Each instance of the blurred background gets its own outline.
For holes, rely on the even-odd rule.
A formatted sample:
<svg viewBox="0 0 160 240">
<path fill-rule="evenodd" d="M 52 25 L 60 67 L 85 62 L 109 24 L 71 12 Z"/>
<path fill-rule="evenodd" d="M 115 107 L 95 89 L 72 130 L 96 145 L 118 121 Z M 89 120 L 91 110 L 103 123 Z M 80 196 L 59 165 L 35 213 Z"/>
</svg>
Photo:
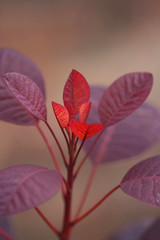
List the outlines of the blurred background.
<svg viewBox="0 0 160 240">
<path fill-rule="evenodd" d="M 108 85 L 118 77 L 126 73 L 136 71 L 148 71 L 154 75 L 155 82 L 149 101 L 160 109 L 159 95 L 160 87 L 159 83 L 160 79 L 160 0 L 154 0 L 68 0 L 64 1 L 60 0 L 30 0 L 26 1 L 22 0 L 0 0 L 0 47 L 8 47 L 16 49 L 28 56 L 38 65 L 44 76 L 46 84 L 48 116 L 50 122 L 63 145 L 63 138 L 58 129 L 52 112 L 51 101 L 62 102 L 62 93 L 66 79 L 73 68 L 81 72 L 90 84 Z M 110 235 L 116 232 L 124 226 L 146 218 L 152 218 L 160 215 L 159 209 L 151 207 L 129 197 L 119 190 L 90 216 L 80 223 L 74 230 L 72 240 L 93 240 L 108 239 Z M 53 167 L 51 158 L 37 130 L 33 127 L 23 127 L 1 122 L 0 127 L 0 167 L 3 168 L 11 165 L 23 163 L 42 165 L 48 167 Z M 153 148 L 132 160 L 118 163 L 100 166 L 86 204 L 84 210 L 93 204 L 110 189 L 119 183 L 123 176 L 130 167 L 143 158 L 159 153 L 159 142 Z M 34 210 L 11 216 L 17 240 L 43 240 L 52 240 L 56 238 L 46 224 L 42 221 Z M 60 192 L 55 198 L 40 207 L 53 223 L 60 228 L 63 210 Z M 89 159 L 77 180 L 74 198 L 76 208 L 80 195 L 83 190 L 91 167 Z M 45 132 L 53 144 L 50 134 L 42 123 Z"/>
</svg>

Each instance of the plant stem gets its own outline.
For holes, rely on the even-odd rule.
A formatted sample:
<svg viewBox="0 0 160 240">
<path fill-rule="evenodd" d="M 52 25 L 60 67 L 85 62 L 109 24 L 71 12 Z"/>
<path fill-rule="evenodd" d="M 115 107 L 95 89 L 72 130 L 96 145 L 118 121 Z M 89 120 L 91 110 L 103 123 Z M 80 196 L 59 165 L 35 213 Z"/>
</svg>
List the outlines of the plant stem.
<svg viewBox="0 0 160 240">
<path fill-rule="evenodd" d="M 60 232 L 46 217 L 41 211 L 38 207 L 35 207 L 35 209 L 37 212 L 41 217 L 53 231 L 59 236 Z"/>
<path fill-rule="evenodd" d="M 60 240 L 69 240 L 72 228 L 71 223 L 71 215 L 72 197 L 73 186 L 74 178 L 73 174 L 74 164 L 74 156 L 75 152 L 74 145 L 74 137 L 76 137 L 72 135 L 72 143 L 70 149 L 70 158 L 68 167 L 67 171 L 68 169 L 67 175 L 68 173 L 67 179 L 68 187 L 65 198 L 65 206 L 64 213 L 63 226 L 61 234 Z"/>
<path fill-rule="evenodd" d="M 44 140 L 49 150 L 53 160 L 56 168 L 59 173 L 61 173 L 61 171 L 56 157 L 52 147 L 49 141 L 43 131 L 40 126 L 37 122 L 35 122 L 36 126 Z"/>
<path fill-rule="evenodd" d="M 5 231 L 0 228 L 0 236 L 1 236 L 8 240 L 15 240 L 15 239 L 8 235 Z"/>
<path fill-rule="evenodd" d="M 59 142 L 53 131 L 48 122 L 45 122 L 52 135 L 55 140 L 60 151 L 62 157 L 66 166 L 68 165 L 68 164 L 63 151 Z"/>
<path fill-rule="evenodd" d="M 86 217 L 96 209 L 97 209 L 97 207 L 101 205 L 104 201 L 106 199 L 114 192 L 121 187 L 120 186 L 119 184 L 118 186 L 117 186 L 110 191 L 100 200 L 92 207 L 86 212 L 79 217 L 76 218 L 72 223 L 72 225 L 74 225 L 81 221 L 82 220 Z"/>
<path fill-rule="evenodd" d="M 90 153 L 96 144 L 100 137 L 104 131 L 104 128 L 96 138 L 88 151 L 85 156 L 82 160 L 76 171 L 74 175 L 74 178 L 76 178 L 80 170 L 84 164 Z"/>
</svg>

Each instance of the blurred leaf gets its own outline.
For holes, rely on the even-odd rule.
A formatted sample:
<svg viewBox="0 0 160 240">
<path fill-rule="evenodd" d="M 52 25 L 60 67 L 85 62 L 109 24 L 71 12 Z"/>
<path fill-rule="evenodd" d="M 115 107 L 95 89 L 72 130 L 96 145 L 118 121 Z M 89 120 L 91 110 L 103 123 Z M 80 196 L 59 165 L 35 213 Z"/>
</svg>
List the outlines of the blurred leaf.
<svg viewBox="0 0 160 240">
<path fill-rule="evenodd" d="M 151 221 L 143 221 L 145 222 L 140 222 L 129 226 L 123 229 L 118 233 L 114 236 L 108 239 L 108 238 L 103 240 L 141 240 L 141 237 L 142 235 L 151 223 Z M 152 240 L 154 240 L 153 238 Z"/>
<path fill-rule="evenodd" d="M 4 231 L 8 234 L 13 237 L 14 236 L 13 229 L 11 225 L 10 219 L 8 217 L 4 216 L 0 216 L 0 228 L 4 230 L 2 231 Z M 5 238 L 1 236 L 0 235 L 0 240 L 6 240 L 6 238 Z"/>
<path fill-rule="evenodd" d="M 45 202 L 56 194 L 59 189 L 61 188 L 62 178 L 60 174 L 54 170 L 52 170 L 42 167 L 31 165 L 18 165 L 16 166 L 12 166 L 8 168 L 4 169 L 0 171 L 0 215 L 8 215 L 18 213 L 37 206 Z"/>
<path fill-rule="evenodd" d="M 127 194 L 141 201 L 154 206 L 159 207 L 160 207 L 160 155 L 154 157 L 152 157 L 145 160 L 137 164 L 130 169 L 124 177 L 120 185 L 121 189 Z"/>
<path fill-rule="evenodd" d="M 38 68 L 30 59 L 19 52 L 15 50 L 8 48 L 0 48 L 0 75 L 11 72 L 15 72 L 20 73 L 26 76 L 35 82 L 38 86 L 42 92 L 45 97 L 45 89 L 43 76 Z"/>
<path fill-rule="evenodd" d="M 98 109 L 99 111 L 100 118 L 102 122 L 105 127 L 108 127 L 124 119 L 125 118 L 137 109 L 145 100 L 149 94 L 151 90 L 153 81 L 153 76 L 149 73 L 129 73 L 119 78 L 110 86 L 107 89 L 104 93 L 100 101 Z"/>
<path fill-rule="evenodd" d="M 142 236 L 143 237 L 139 240 L 156 240 L 160 239 L 160 218 L 157 219 L 157 220 L 153 222 L 154 223 L 150 225 L 152 226 L 149 226 Z"/>
<path fill-rule="evenodd" d="M 146 103 L 142 104 L 137 110 L 125 119 L 117 124 L 106 129 L 94 148 L 90 154 L 91 159 L 93 162 L 96 161 L 97 156 L 101 157 L 100 161 L 103 163 L 112 161 L 116 161 L 132 157 L 144 151 L 151 146 L 157 142 L 160 138 L 160 112 L 158 112 L 156 108 Z M 91 87 L 91 102 L 92 104 L 89 116 L 88 117 L 88 123 L 100 122 L 99 117 L 97 112 L 97 108 L 98 102 L 104 92 L 104 88 L 100 87 Z M 85 142 L 84 147 L 86 151 L 87 151 L 95 139 L 94 137 Z"/>
<path fill-rule="evenodd" d="M 32 115 L 38 119 L 41 119 L 42 121 L 46 121 L 47 117 L 46 113 L 46 109 L 45 100 L 38 86 L 31 80 L 27 77 L 18 73 L 7 73 L 0 77 L 0 119 L 9 122 L 25 125 L 30 125 L 34 124 L 29 114 L 28 113 L 32 114 Z"/>
</svg>

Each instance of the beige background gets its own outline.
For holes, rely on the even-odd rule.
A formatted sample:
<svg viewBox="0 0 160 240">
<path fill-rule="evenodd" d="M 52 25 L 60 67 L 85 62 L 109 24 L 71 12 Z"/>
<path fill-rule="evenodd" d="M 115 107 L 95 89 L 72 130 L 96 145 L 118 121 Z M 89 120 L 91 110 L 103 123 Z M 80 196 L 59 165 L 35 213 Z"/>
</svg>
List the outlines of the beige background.
<svg viewBox="0 0 160 240">
<path fill-rule="evenodd" d="M 48 116 L 49 121 L 63 144 L 63 139 L 57 127 L 51 108 L 51 100 L 62 102 L 62 95 L 63 87 L 68 75 L 73 68 L 81 72 L 86 78 L 90 84 L 99 84 L 108 85 L 118 77 L 126 73 L 134 71 L 148 71 L 153 73 L 155 80 L 153 90 L 148 100 L 160 108 L 159 98 L 160 64 L 160 30 L 159 26 L 160 18 L 160 2 L 157 0 L 120 0 L 116 1 L 110 0 L 95 0 L 91 1 L 87 0 L 67 1 L 35 1 L 4 1 L 0 0 L 0 47 L 9 47 L 17 49 L 27 55 L 34 60 L 41 70 L 45 78 L 46 83 Z M 72 239 L 77 240 L 99 240 L 109 236 L 117 230 L 126 225 L 145 218 L 155 217 L 160 215 L 159 209 L 148 206 L 133 199 L 127 196 L 118 190 L 114 195 L 90 216 L 78 225 L 74 231 Z M 11 165 L 23 163 L 42 165 L 48 167 L 53 167 L 51 158 L 37 130 L 33 126 L 28 128 L 0 122 L 0 167 L 3 168 Z M 144 154 L 130 161 L 101 166 L 98 171 L 90 194 L 85 206 L 85 210 L 94 203 L 106 192 L 120 182 L 121 179 L 127 170 L 134 164 L 147 156 L 159 153 L 159 144 L 158 144 Z M 12 220 L 15 227 L 16 237 L 17 240 L 40 240 L 44 239 L 51 240 L 56 238 L 47 226 L 38 216 L 34 209 L 30 211 L 13 216 Z M 55 198 L 40 207 L 59 228 L 61 226 L 62 210 L 63 206 L 60 193 Z M 91 167 L 90 161 L 88 161 L 77 181 L 75 188 L 75 207 L 76 207 Z M 42 125 L 48 137 L 52 141 L 51 136 L 43 124 Z"/>
</svg>

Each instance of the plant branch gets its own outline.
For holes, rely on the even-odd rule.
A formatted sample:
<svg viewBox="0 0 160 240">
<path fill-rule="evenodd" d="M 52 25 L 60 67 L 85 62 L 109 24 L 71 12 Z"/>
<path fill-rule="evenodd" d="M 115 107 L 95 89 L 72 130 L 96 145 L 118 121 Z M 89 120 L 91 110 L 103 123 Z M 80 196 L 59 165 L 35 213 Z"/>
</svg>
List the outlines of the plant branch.
<svg viewBox="0 0 160 240">
<path fill-rule="evenodd" d="M 118 189 L 120 188 L 120 185 L 117 186 L 110 191 L 101 199 L 92 207 L 86 212 L 79 217 L 77 217 L 74 221 L 73 219 L 72 225 L 74 225 L 81 221 L 82 220 L 86 217 L 96 209 L 97 209 L 97 207 L 101 205 L 110 195 Z"/>
<path fill-rule="evenodd" d="M 74 175 L 74 178 L 76 178 L 80 170 L 88 157 L 90 153 L 96 144 L 100 137 L 104 131 L 104 128 L 96 138 L 93 143 L 90 147 L 88 151 L 82 160 Z"/>
<path fill-rule="evenodd" d="M 52 147 L 49 141 L 43 131 L 40 126 L 37 122 L 35 122 L 36 126 L 44 140 L 49 150 L 53 160 L 56 168 L 59 173 L 61 173 L 61 171 L 56 157 Z"/>
<path fill-rule="evenodd" d="M 58 236 L 60 235 L 60 231 L 51 223 L 41 211 L 38 207 L 35 207 L 35 209 L 37 212 L 46 223 Z"/>
<path fill-rule="evenodd" d="M 62 157 L 66 166 L 68 165 L 67 162 L 66 158 L 65 157 L 64 153 L 59 142 L 52 129 L 47 121 L 45 122 L 53 137 L 54 138 L 57 145 L 60 151 Z"/>
<path fill-rule="evenodd" d="M 8 240 L 16 240 L 13 238 L 9 235 L 3 230 L 2 229 L 1 227 L 0 230 L 0 236 L 1 236 Z"/>
</svg>

